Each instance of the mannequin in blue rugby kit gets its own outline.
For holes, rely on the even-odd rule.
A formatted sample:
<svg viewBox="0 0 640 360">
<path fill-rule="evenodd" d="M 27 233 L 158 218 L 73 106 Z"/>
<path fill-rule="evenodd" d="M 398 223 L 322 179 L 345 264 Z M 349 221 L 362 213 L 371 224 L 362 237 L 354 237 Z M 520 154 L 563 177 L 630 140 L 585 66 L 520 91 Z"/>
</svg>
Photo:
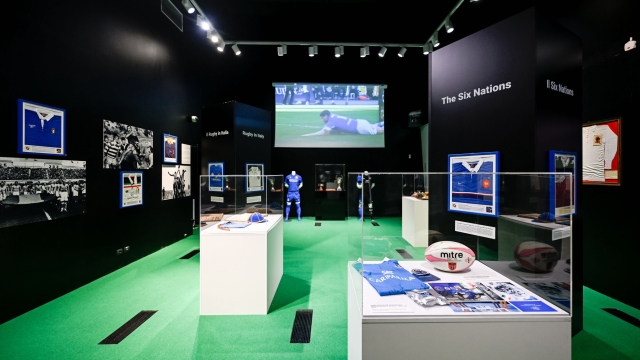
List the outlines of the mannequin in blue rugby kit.
<svg viewBox="0 0 640 360">
<path fill-rule="evenodd" d="M 301 221 L 301 214 L 300 197 L 299 190 L 303 184 L 301 176 L 292 171 L 290 175 L 285 176 L 284 185 L 288 190 L 287 194 L 286 207 L 286 214 L 285 221 L 288 221 L 291 203 L 292 201 L 296 202 L 298 221 Z"/>
<path fill-rule="evenodd" d="M 373 221 L 373 203 L 371 193 L 372 188 L 376 185 L 371 181 L 371 177 L 367 170 L 362 175 L 358 175 L 356 184 L 358 189 L 362 189 L 358 196 L 359 200 L 359 206 L 358 210 L 360 218 L 359 219 L 361 222 L 363 219 L 363 207 L 366 201 L 371 219 Z"/>
</svg>

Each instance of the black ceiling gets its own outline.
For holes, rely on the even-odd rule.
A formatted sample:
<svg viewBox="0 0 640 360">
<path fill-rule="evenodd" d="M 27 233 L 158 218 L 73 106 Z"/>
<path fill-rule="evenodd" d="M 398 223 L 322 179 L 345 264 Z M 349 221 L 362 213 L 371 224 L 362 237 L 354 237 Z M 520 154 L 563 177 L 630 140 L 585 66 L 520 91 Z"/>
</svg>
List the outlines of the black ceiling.
<svg viewBox="0 0 640 360">
<path fill-rule="evenodd" d="M 345 42 L 424 43 L 453 7 L 459 0 L 231 0 L 197 0 L 198 4 L 227 42 L 240 41 Z M 438 35 L 443 46 L 482 29 L 528 8 L 534 6 L 572 31 L 582 38 L 585 58 L 595 58 L 613 55 L 622 51 L 625 42 L 632 36 L 640 37 L 635 17 L 640 15 L 640 0 L 560 0 L 556 1 L 522 0 L 482 0 L 475 2 L 465 1 L 452 17 L 455 29 L 451 35 L 441 31 Z"/>
</svg>

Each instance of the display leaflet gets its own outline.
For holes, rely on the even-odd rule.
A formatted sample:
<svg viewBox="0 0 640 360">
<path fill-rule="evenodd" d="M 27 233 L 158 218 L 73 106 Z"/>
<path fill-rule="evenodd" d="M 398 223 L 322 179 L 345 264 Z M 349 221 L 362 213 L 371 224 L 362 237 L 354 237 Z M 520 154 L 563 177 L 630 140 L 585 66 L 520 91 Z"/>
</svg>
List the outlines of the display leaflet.
<svg viewBox="0 0 640 360">
<path fill-rule="evenodd" d="M 419 289 L 429 289 L 428 285 L 418 279 L 399 264 L 397 260 L 389 260 L 376 264 L 366 264 L 362 265 L 362 272 L 363 276 L 374 288 L 378 292 L 380 296 L 404 294 L 408 291 Z"/>
</svg>

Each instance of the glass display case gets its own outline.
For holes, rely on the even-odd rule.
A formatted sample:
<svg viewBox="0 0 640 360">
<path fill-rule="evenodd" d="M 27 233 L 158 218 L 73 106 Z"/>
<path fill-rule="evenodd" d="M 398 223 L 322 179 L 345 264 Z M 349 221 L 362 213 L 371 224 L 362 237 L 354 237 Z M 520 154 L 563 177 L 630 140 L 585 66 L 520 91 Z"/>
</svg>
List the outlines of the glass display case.
<svg viewBox="0 0 640 360">
<path fill-rule="evenodd" d="M 274 296 L 283 273 L 283 222 L 284 196 L 282 175 L 226 175 L 222 176 L 200 176 L 200 315 L 243 315 L 266 314 Z M 251 296 L 237 297 L 247 289 L 251 289 Z M 242 254 L 242 261 L 233 255 Z"/>
<path fill-rule="evenodd" d="M 346 201 L 347 197 L 347 189 L 345 168 L 345 164 L 315 164 L 315 216 L 316 220 L 345 220 L 347 205 Z"/>
<path fill-rule="evenodd" d="M 571 262 L 572 212 L 558 218 L 549 212 L 549 203 L 574 204 L 571 173 L 349 173 L 347 177 L 348 193 L 348 216 L 349 348 L 350 358 L 388 357 L 396 355 L 419 356 L 423 343 L 414 335 L 421 332 L 426 340 L 439 346 L 429 347 L 429 356 L 449 357 L 447 350 L 473 340 L 475 357 L 486 358 L 498 356 L 496 350 L 506 346 L 519 357 L 546 356 L 553 358 L 570 358 L 572 280 Z M 538 347 L 530 348 L 529 341 L 546 339 L 543 356 Z M 383 334 L 386 340 L 382 343 L 376 340 Z"/>
</svg>

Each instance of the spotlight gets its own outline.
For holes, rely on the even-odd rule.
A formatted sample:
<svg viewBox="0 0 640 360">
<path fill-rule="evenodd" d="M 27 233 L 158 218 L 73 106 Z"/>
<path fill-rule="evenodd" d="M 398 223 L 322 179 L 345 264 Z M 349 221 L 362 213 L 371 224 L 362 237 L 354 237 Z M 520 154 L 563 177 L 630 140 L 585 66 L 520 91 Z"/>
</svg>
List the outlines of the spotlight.
<svg viewBox="0 0 640 360">
<path fill-rule="evenodd" d="M 232 48 L 235 54 L 236 55 L 240 55 L 241 53 L 241 52 L 237 44 L 233 44 L 235 45 L 232 45 Z"/>
<path fill-rule="evenodd" d="M 340 57 L 341 55 L 340 46 L 336 46 L 335 49 L 335 57 Z"/>
<path fill-rule="evenodd" d="M 195 8 L 194 7 L 190 2 L 189 0 L 182 0 L 182 4 L 185 8 L 189 14 L 191 14 L 195 12 Z"/>
<path fill-rule="evenodd" d="M 454 28 L 451 20 L 449 16 L 445 19 L 445 26 L 447 33 L 450 33 L 454 31 Z"/>
<path fill-rule="evenodd" d="M 399 50 L 398 56 L 400 57 L 404 57 L 405 52 L 406 54 L 406 49 L 407 48 L 403 47 Z"/>
<path fill-rule="evenodd" d="M 217 47 L 217 50 L 221 52 L 223 51 L 225 47 L 225 43 L 224 41 L 220 41 Z"/>
<path fill-rule="evenodd" d="M 382 46 L 378 54 L 380 58 L 381 57 L 384 57 L 385 53 L 386 53 L 387 49 L 386 47 Z"/>
<path fill-rule="evenodd" d="M 318 47 L 317 45 L 313 45 L 313 49 L 314 55 L 318 54 Z"/>
<path fill-rule="evenodd" d="M 211 28 L 211 24 L 207 21 L 206 20 L 203 16 L 198 14 L 197 17 L 197 25 L 201 27 L 204 30 L 208 30 Z"/>
<path fill-rule="evenodd" d="M 308 51 L 309 57 L 313 57 L 315 53 L 314 52 L 314 46 L 309 46 Z"/>
<path fill-rule="evenodd" d="M 287 45 L 282 45 L 277 48 L 278 54 L 278 56 L 282 56 L 286 54 L 287 52 Z"/>
<path fill-rule="evenodd" d="M 361 48 L 360 49 L 360 57 L 364 57 L 366 56 L 366 52 L 364 47 L 363 47 Z"/>
<path fill-rule="evenodd" d="M 423 46 L 423 54 L 426 55 L 432 52 L 433 52 L 433 45 L 429 42 L 428 42 L 424 45 Z"/>
<path fill-rule="evenodd" d="M 370 54 L 369 46 L 367 45 L 368 46 L 364 46 L 365 52 L 365 56 L 371 55 Z"/>
<path fill-rule="evenodd" d="M 219 42 L 219 35 L 212 30 L 210 29 L 208 30 L 207 31 L 207 38 L 211 40 L 214 44 L 215 43 Z"/>
<path fill-rule="evenodd" d="M 439 46 L 440 44 L 439 40 L 438 39 L 438 32 L 436 31 L 432 37 L 430 41 L 432 42 L 434 48 Z"/>
<path fill-rule="evenodd" d="M 344 55 L 344 46 L 340 45 L 339 47 L 340 49 L 340 55 Z"/>
</svg>

